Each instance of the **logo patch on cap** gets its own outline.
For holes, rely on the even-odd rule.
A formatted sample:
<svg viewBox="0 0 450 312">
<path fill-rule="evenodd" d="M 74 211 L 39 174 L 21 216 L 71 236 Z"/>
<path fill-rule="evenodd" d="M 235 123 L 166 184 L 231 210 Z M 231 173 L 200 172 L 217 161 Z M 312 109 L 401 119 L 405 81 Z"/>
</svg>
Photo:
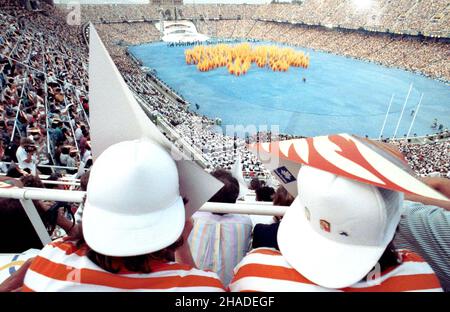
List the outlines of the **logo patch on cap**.
<svg viewBox="0 0 450 312">
<path fill-rule="evenodd" d="M 331 227 L 330 223 L 325 220 L 321 219 L 320 222 L 320 227 L 323 231 L 330 232 L 331 228 Z"/>
<path fill-rule="evenodd" d="M 274 169 L 274 173 L 286 184 L 296 181 L 296 179 L 292 173 L 284 166 Z"/>
</svg>

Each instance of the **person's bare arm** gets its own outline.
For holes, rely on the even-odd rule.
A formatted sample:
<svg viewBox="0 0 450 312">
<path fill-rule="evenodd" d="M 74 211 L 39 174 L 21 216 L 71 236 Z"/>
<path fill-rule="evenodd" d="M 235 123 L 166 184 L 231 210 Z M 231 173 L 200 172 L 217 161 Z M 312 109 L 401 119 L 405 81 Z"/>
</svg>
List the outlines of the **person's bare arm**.
<svg viewBox="0 0 450 312">
<path fill-rule="evenodd" d="M 65 217 L 64 211 L 65 210 L 60 208 L 58 211 L 57 224 L 65 231 L 67 235 L 73 239 L 78 239 L 82 238 L 82 228 L 81 224 L 74 223 L 70 220 Z"/>
<path fill-rule="evenodd" d="M 0 285 L 0 292 L 14 292 L 21 291 L 22 286 L 23 286 L 25 275 L 32 262 L 34 258 L 31 258 L 26 261 L 20 268 L 2 283 Z"/>
<path fill-rule="evenodd" d="M 448 198 L 449 198 L 447 201 L 443 200 L 432 199 L 427 197 L 419 196 L 420 195 L 405 194 L 405 200 L 423 203 L 425 205 L 431 205 L 440 207 L 450 211 L 450 184 L 450 179 L 435 177 L 425 177 L 420 179 L 426 184 L 433 188 Z"/>
</svg>

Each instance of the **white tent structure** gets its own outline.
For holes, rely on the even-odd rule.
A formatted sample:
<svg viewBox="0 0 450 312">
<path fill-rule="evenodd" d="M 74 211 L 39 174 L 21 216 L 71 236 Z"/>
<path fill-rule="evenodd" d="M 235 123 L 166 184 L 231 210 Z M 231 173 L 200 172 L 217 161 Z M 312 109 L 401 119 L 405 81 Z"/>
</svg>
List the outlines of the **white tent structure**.
<svg viewBox="0 0 450 312">
<path fill-rule="evenodd" d="M 162 40 L 165 42 L 195 42 L 197 41 L 202 42 L 211 38 L 204 34 L 198 33 L 196 26 L 191 21 L 183 20 L 178 20 L 176 21 L 163 21 L 161 26 L 159 22 L 155 25 L 158 29 L 162 29 L 163 33 Z"/>
</svg>

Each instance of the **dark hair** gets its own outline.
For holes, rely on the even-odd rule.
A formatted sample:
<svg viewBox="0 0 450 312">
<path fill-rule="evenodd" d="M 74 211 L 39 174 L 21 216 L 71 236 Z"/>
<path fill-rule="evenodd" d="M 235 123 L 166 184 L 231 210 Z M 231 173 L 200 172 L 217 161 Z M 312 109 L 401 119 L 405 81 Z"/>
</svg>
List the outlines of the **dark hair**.
<svg viewBox="0 0 450 312">
<path fill-rule="evenodd" d="M 126 257 L 114 257 L 101 254 L 91 249 L 88 251 L 87 256 L 91 261 L 106 271 L 113 273 L 119 273 L 122 267 L 129 271 L 139 273 L 149 273 L 153 271 L 150 265 L 150 260 L 169 261 L 174 261 L 174 254 L 176 249 L 183 245 L 184 241 L 181 236 L 178 240 L 171 245 L 161 250 L 149 254 Z M 84 239 L 78 243 L 84 243 Z"/>
<path fill-rule="evenodd" d="M 266 186 L 259 188 L 255 191 L 256 193 L 256 201 L 272 202 L 272 196 L 275 192 L 273 188 L 271 187 Z"/>
<path fill-rule="evenodd" d="M 72 228 L 75 224 L 75 217 L 71 209 L 71 205 L 65 202 L 55 202 L 50 208 L 43 213 L 42 218 L 48 232 L 51 235 L 55 229 L 57 224 L 58 214 L 58 213 L 61 208 L 64 209 L 64 213 L 65 215 L 69 215 L 71 220 L 72 220 Z"/>
<path fill-rule="evenodd" d="M 93 164 L 93 162 L 92 158 L 90 158 L 86 161 L 85 168 L 86 169 L 90 168 Z"/>
<path fill-rule="evenodd" d="M 37 151 L 37 150 L 36 146 L 32 145 L 28 145 L 24 146 L 25 151 L 28 153 L 32 153 L 36 151 Z"/>
<path fill-rule="evenodd" d="M 218 169 L 211 173 L 217 179 L 224 183 L 224 186 L 209 200 L 210 202 L 231 203 L 235 203 L 239 195 L 239 184 L 236 178 L 233 177 L 230 172 L 222 169 Z"/>
<path fill-rule="evenodd" d="M 273 196 L 273 204 L 277 206 L 290 206 L 294 200 L 294 197 L 288 193 L 286 189 L 282 186 L 279 186 L 274 195 Z"/>
<path fill-rule="evenodd" d="M 15 178 L 19 178 L 23 176 L 24 175 L 20 172 L 18 167 L 17 166 L 13 166 L 11 165 L 8 170 L 6 174 L 7 177 Z"/>
<path fill-rule="evenodd" d="M 41 249 L 43 245 L 40 240 L 24 209 L 19 200 L 8 198 L 0 198 L 0 238 L 0 253 L 19 253 L 27 250 L 33 248 Z"/>
<path fill-rule="evenodd" d="M 251 190 L 255 190 L 255 191 L 261 187 L 264 186 L 264 182 L 260 180 L 257 178 L 252 178 L 252 180 L 250 182 L 250 188 Z"/>
<path fill-rule="evenodd" d="M 57 181 L 63 176 L 59 173 L 53 173 L 45 180 L 50 181 Z M 48 189 L 53 189 L 57 187 L 57 185 L 53 184 L 47 184 L 45 187 Z"/>
<path fill-rule="evenodd" d="M 31 187 L 40 188 L 44 188 L 44 186 L 41 180 L 38 176 L 31 175 L 28 175 L 20 177 L 20 181 L 21 181 L 24 187 Z"/>
<path fill-rule="evenodd" d="M 393 243 L 393 241 L 391 241 L 378 261 L 377 265 L 379 265 L 379 272 L 385 272 L 387 269 L 398 266 L 401 262 L 401 261 L 398 256 L 398 254 Z M 369 272 L 363 279 L 364 280 L 371 278 L 370 274 L 374 271 L 376 267 L 373 267 Z"/>
</svg>

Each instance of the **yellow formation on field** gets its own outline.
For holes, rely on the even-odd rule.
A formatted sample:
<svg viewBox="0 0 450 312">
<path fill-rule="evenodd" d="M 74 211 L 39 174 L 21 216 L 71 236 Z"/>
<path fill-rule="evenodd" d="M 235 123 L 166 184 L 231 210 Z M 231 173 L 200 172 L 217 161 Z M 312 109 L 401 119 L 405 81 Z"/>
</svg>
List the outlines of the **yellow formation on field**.
<svg viewBox="0 0 450 312">
<path fill-rule="evenodd" d="M 220 44 L 212 46 L 195 46 L 194 48 L 185 50 L 185 59 L 187 64 L 192 65 L 196 65 L 198 70 L 202 72 L 212 70 L 219 67 L 227 67 L 229 73 L 238 76 L 246 74 L 254 62 L 260 68 L 268 67 L 274 71 L 287 71 L 290 66 L 308 68 L 309 64 L 309 54 L 305 54 L 301 51 L 297 51 L 291 48 L 274 46 L 259 46 L 253 47 L 247 43 L 243 43 L 235 46 L 230 45 Z"/>
</svg>

